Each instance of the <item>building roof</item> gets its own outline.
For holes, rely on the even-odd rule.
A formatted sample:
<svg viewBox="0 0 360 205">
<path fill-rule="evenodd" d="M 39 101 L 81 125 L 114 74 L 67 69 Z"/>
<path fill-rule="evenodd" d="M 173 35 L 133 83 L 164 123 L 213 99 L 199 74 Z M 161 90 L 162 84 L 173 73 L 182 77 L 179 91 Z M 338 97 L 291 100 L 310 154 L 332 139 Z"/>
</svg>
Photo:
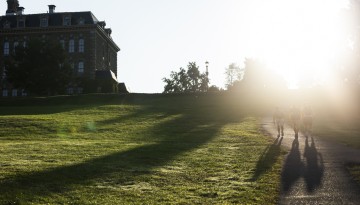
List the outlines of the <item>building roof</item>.
<svg viewBox="0 0 360 205">
<path fill-rule="evenodd" d="M 120 49 L 112 39 L 111 34 L 111 29 L 105 27 L 106 25 L 105 21 L 100 21 L 95 17 L 91 11 L 84 11 L 82 12 L 58 12 L 50 13 L 28 14 L 21 14 L 0 16 L 0 32 L 15 29 L 26 29 L 49 28 L 53 27 L 56 28 L 63 27 L 61 28 L 76 26 L 97 26 L 100 30 L 103 36 L 107 38 L 118 52 Z M 40 24 L 42 18 L 46 17 L 48 19 L 48 23 L 46 27 L 42 27 Z M 70 17 L 71 21 L 70 25 L 64 25 L 64 17 Z M 20 27 L 18 21 L 20 19 L 25 19 L 25 25 Z"/>
<path fill-rule="evenodd" d="M 69 12 L 51 13 L 47 13 L 20 15 L 12 15 L 0 16 L 0 29 L 13 28 L 17 28 L 18 24 L 17 23 L 18 19 L 22 17 L 25 18 L 25 28 L 33 28 L 40 27 L 40 19 L 43 17 L 48 17 L 48 27 L 54 27 L 63 26 L 63 19 L 66 15 L 71 17 L 71 25 L 93 25 L 99 23 L 99 21 L 90 11 L 86 11 L 84 12 Z M 8 24 L 8 27 L 5 25 Z"/>
<path fill-rule="evenodd" d="M 115 81 L 116 82 L 118 82 L 115 74 L 110 70 L 97 70 L 95 74 L 96 79 L 100 79 L 107 80 L 111 79 Z"/>
</svg>

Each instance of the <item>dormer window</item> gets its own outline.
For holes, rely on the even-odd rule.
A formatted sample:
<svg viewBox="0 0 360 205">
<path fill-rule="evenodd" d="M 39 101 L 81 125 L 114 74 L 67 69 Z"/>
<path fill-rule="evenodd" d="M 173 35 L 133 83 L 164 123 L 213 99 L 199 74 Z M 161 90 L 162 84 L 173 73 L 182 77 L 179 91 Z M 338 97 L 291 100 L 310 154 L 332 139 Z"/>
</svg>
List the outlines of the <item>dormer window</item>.
<svg viewBox="0 0 360 205">
<path fill-rule="evenodd" d="M 84 25 L 85 23 L 85 19 L 84 18 L 80 18 L 78 21 L 79 26 L 80 25 Z"/>
<path fill-rule="evenodd" d="M 66 26 L 70 26 L 71 24 L 71 16 L 64 16 L 63 19 L 63 25 Z"/>
<path fill-rule="evenodd" d="M 24 28 L 25 26 L 25 18 L 23 17 L 19 18 L 18 17 L 17 26 L 19 28 Z"/>
<path fill-rule="evenodd" d="M 40 27 L 48 27 L 48 17 L 47 16 L 43 16 L 42 18 L 41 16 L 40 23 Z"/>
</svg>

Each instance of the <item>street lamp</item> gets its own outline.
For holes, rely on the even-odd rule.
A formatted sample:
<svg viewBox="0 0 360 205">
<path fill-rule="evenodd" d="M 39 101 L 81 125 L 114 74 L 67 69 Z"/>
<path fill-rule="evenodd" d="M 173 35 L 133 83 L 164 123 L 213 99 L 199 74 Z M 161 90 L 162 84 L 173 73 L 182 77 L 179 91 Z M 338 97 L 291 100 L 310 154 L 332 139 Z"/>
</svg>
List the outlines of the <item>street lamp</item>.
<svg viewBox="0 0 360 205">
<path fill-rule="evenodd" d="M 208 78 L 208 73 L 209 75 L 208 71 L 208 68 L 209 62 L 207 61 L 205 62 L 206 68 L 206 74 Z"/>
<path fill-rule="evenodd" d="M 206 81 L 207 79 L 206 86 L 206 90 L 208 93 L 209 87 L 209 79 L 208 74 L 209 76 L 208 68 L 209 62 L 207 61 L 205 62 L 206 68 Z"/>
</svg>

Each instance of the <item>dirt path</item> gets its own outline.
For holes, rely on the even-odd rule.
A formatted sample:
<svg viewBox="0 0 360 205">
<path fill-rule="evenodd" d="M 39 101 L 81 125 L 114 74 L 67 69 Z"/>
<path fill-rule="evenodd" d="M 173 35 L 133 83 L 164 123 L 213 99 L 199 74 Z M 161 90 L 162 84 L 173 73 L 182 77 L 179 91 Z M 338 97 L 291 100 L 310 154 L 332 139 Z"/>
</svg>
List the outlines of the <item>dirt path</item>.
<svg viewBox="0 0 360 205">
<path fill-rule="evenodd" d="M 351 178 L 344 165 L 349 162 L 360 163 L 360 150 L 353 149 L 342 145 L 319 140 L 316 136 L 307 138 L 300 133 L 297 141 L 293 131 L 289 126 L 285 128 L 284 137 L 277 138 L 277 131 L 274 126 L 271 118 L 264 118 L 262 124 L 263 128 L 275 139 L 275 143 L 280 144 L 290 150 L 285 159 L 282 171 L 281 179 L 282 187 L 280 200 L 279 204 L 337 204 L 356 205 L 360 204 L 360 189 Z"/>
</svg>

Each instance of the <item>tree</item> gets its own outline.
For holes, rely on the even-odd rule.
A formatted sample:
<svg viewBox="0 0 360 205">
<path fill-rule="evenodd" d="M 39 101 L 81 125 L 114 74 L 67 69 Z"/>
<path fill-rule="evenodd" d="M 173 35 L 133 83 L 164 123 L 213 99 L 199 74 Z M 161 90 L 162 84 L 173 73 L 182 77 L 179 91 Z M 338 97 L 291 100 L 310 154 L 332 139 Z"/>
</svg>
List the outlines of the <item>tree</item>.
<svg viewBox="0 0 360 205">
<path fill-rule="evenodd" d="M 343 44 L 348 49 L 345 52 L 345 57 L 339 73 L 340 79 L 342 80 L 346 80 L 347 84 L 357 87 L 359 87 L 360 83 L 360 65 L 359 61 L 360 55 L 360 33 L 359 29 L 360 17 L 360 0 L 351 0 L 348 9 L 344 10 L 342 14 L 343 20 L 346 23 L 343 30 Z M 351 42 L 351 46 L 349 46 L 349 42 Z"/>
<path fill-rule="evenodd" d="M 51 95 L 64 93 L 67 86 L 71 81 L 72 75 L 72 70 L 70 65 L 67 61 L 66 54 L 60 43 L 54 41 L 37 39 L 33 39 L 28 42 L 26 46 L 17 46 L 14 53 L 12 53 L 5 63 L 7 80 L 10 83 L 16 88 L 20 89 L 24 89 L 28 92 L 39 95 Z"/>
<path fill-rule="evenodd" d="M 270 91 L 275 92 L 280 91 L 286 89 L 286 83 L 284 79 L 279 75 L 273 71 L 267 68 L 263 62 L 256 59 L 246 58 L 245 61 L 245 66 L 241 81 L 234 81 L 232 86 L 227 90 L 238 90 L 240 89 L 245 90 L 254 94 L 259 94 Z"/>
<path fill-rule="evenodd" d="M 221 89 L 215 85 L 211 85 L 213 86 L 210 86 L 208 91 L 211 92 L 217 92 L 221 91 Z"/>
<path fill-rule="evenodd" d="M 235 82 L 240 81 L 242 78 L 242 74 L 243 74 L 242 70 L 239 66 L 234 63 L 232 63 L 227 67 L 225 72 L 226 78 L 226 87 L 228 90 L 232 88 L 234 86 Z"/>
<path fill-rule="evenodd" d="M 163 82 L 167 85 L 164 86 L 164 93 L 171 93 L 202 92 L 206 92 L 208 88 L 209 81 L 208 76 L 204 73 L 200 73 L 199 68 L 196 64 L 195 62 L 189 62 L 189 63 L 186 71 L 184 68 L 180 68 L 180 72 L 176 72 L 172 71 L 170 75 L 170 78 L 163 78 Z"/>
</svg>

